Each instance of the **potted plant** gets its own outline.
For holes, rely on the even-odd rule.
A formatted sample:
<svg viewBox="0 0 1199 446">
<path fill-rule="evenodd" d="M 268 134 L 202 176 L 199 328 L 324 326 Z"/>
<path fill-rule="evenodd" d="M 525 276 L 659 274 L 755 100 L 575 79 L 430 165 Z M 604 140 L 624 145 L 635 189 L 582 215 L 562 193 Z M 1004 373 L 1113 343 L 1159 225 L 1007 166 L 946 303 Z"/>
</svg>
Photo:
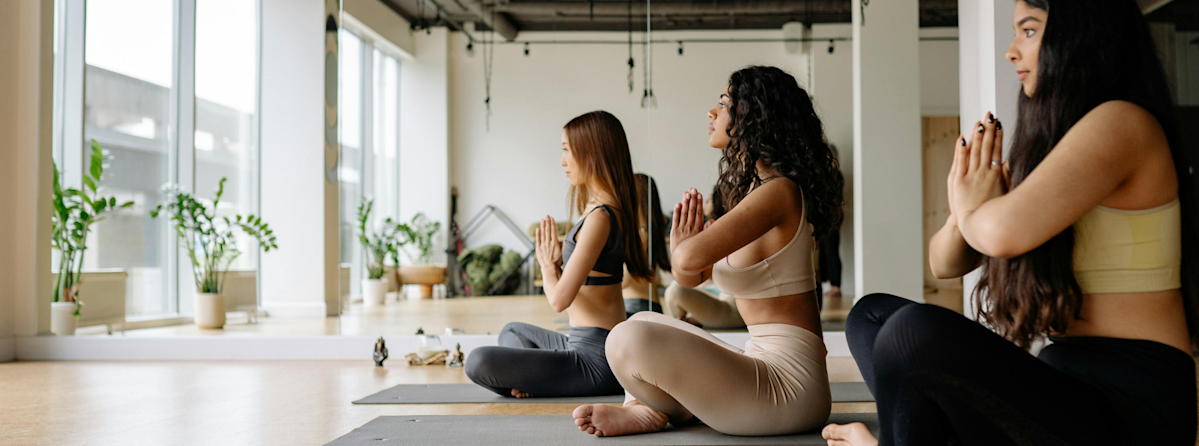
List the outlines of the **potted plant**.
<svg viewBox="0 0 1199 446">
<path fill-rule="evenodd" d="M 278 248 L 273 232 L 259 217 L 251 214 L 247 216 L 220 217 L 216 215 L 227 178 L 222 178 L 219 182 L 214 200 L 210 203 L 206 200 L 197 199 L 177 185 L 169 184 L 162 189 L 167 202 L 158 205 L 150 214 L 154 219 L 165 212 L 173 223 L 181 246 L 185 248 L 191 263 L 197 294 L 195 304 L 195 324 L 202 328 L 222 328 L 225 322 L 226 305 L 222 292 L 225 277 L 230 266 L 243 252 L 238 248 L 235 233 L 239 230 L 256 239 L 259 246 L 265 253 Z"/>
<path fill-rule="evenodd" d="M 405 253 L 415 264 L 397 267 L 397 272 L 402 284 L 420 284 L 421 298 L 431 298 L 433 294 L 433 285 L 444 283 L 446 269 L 444 265 L 434 265 L 430 264 L 433 251 L 433 239 L 440 229 L 440 223 L 430 220 L 422 213 L 417 213 L 409 223 L 401 224 L 399 229 L 404 233 L 406 240 L 405 246 L 412 246 L 416 252 L 415 256 L 405 249 Z"/>
<path fill-rule="evenodd" d="M 111 159 L 98 142 L 92 139 L 88 171 L 82 175 L 83 189 L 63 188 L 57 165 L 53 166 L 53 184 L 52 245 L 59 253 L 59 269 L 56 276 L 51 315 L 51 331 L 57 335 L 73 335 L 77 326 L 81 303 L 79 294 L 84 258 L 87 248 L 87 239 L 92 225 L 104 219 L 104 215 L 115 210 L 133 206 L 133 201 L 118 204 L 116 197 L 99 197 L 101 181 L 106 162 Z"/>
<path fill-rule="evenodd" d="M 364 198 L 358 209 L 359 233 L 358 237 L 365 253 L 365 263 L 367 278 L 362 280 L 362 289 L 364 305 L 370 307 L 385 305 L 386 295 L 390 287 L 390 282 L 386 276 L 387 268 L 386 262 L 389 257 L 398 263 L 397 252 L 402 242 L 398 239 L 402 234 L 399 227 L 389 217 L 383 221 L 382 228 L 376 231 L 369 231 L 369 221 L 373 206 L 373 201 Z"/>
</svg>

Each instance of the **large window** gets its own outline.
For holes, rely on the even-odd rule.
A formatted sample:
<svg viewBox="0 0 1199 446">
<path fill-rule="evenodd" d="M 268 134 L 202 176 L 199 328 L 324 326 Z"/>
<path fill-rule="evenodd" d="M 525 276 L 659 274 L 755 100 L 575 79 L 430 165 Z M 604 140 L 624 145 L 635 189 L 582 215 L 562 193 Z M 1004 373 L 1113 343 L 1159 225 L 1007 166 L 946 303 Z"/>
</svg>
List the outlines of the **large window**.
<svg viewBox="0 0 1199 446">
<path fill-rule="evenodd" d="M 373 200 L 372 221 L 377 224 L 387 218 L 395 219 L 399 214 L 399 166 L 398 162 L 399 132 L 399 60 L 375 45 L 368 32 L 360 31 L 348 20 L 347 25 L 341 32 L 339 46 L 340 65 L 339 80 L 340 84 L 341 186 L 341 261 L 351 267 L 350 292 L 352 296 L 360 296 L 360 282 L 365 276 L 362 250 L 357 238 L 357 210 L 364 197 Z"/>
<path fill-rule="evenodd" d="M 64 148 L 65 157 L 85 157 L 87 143 L 93 138 L 111 153 L 112 161 L 101 184 L 121 201 L 133 200 L 137 205 L 112 215 L 97 225 L 88 240 L 89 249 L 84 263 L 84 270 L 123 268 L 129 276 L 126 312 L 131 316 L 172 313 L 169 246 L 173 241 L 164 221 L 151 219 L 148 212 L 159 200 L 161 186 L 170 180 L 171 151 L 178 143 L 172 140 L 172 98 L 174 78 L 174 10 L 171 2 L 159 0 L 88 0 L 86 4 L 84 129 L 82 141 L 65 141 Z M 80 177 L 81 173 L 68 171 L 64 174 L 72 179 Z"/>
<path fill-rule="evenodd" d="M 96 139 L 113 158 L 101 183 L 105 194 L 136 202 L 134 207 L 111 214 L 93 228 L 83 269 L 124 269 L 128 275 L 126 314 L 132 319 L 189 313 L 193 285 L 187 265 L 180 261 L 174 232 L 164 218 L 152 219 L 148 212 L 160 202 L 162 185 L 174 182 L 208 200 L 222 177 L 228 178 L 219 214 L 258 213 L 258 2 L 254 0 L 56 0 L 55 159 L 68 186 L 79 187 L 91 140 Z M 234 265 L 234 269 L 256 270 L 258 260 L 250 240 L 242 240 L 247 254 Z"/>
</svg>

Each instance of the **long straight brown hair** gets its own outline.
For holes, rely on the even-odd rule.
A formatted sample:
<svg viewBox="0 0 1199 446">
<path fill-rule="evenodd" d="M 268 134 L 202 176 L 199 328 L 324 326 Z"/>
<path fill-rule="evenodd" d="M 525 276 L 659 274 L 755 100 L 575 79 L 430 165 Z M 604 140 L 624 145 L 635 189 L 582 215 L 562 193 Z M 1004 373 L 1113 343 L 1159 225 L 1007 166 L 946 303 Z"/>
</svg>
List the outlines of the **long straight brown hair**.
<svg viewBox="0 0 1199 446">
<path fill-rule="evenodd" d="M 645 232 L 642 238 L 650 238 L 653 262 L 657 268 L 668 272 L 672 271 L 666 241 L 666 230 L 668 223 L 662 211 L 658 190 L 655 179 L 639 172 L 636 176 L 636 194 L 642 205 L 638 214 L 639 224 Z"/>
<path fill-rule="evenodd" d="M 1182 213 L 1182 290 L 1193 349 L 1199 332 L 1199 223 L 1199 179 L 1192 173 L 1197 160 L 1181 141 L 1166 79 L 1146 21 L 1133 0 L 1020 0 L 1048 13 L 1039 54 L 1037 84 L 1033 97 L 1018 92 L 1019 114 L 1010 154 L 1012 189 L 1020 186 L 1078 121 L 1101 103 L 1120 99 L 1141 106 L 1156 118 L 1167 138 L 1176 169 Z M 980 318 L 1017 345 L 1027 349 L 1036 340 L 1050 333 L 1064 333 L 1081 314 L 1084 294 L 1074 276 L 1073 265 L 1075 238 L 1073 225 L 1028 253 L 1010 259 L 986 258 L 974 297 Z"/>
<path fill-rule="evenodd" d="M 569 196 L 574 205 L 573 211 L 581 215 L 591 197 L 587 185 L 592 184 L 610 194 L 617 202 L 612 207 L 620 227 L 611 229 L 621 231 L 626 268 L 632 276 L 649 281 L 652 277 L 645 248 L 639 233 L 637 220 L 640 198 L 637 194 L 626 135 L 620 122 L 616 117 L 606 111 L 593 111 L 577 117 L 566 124 L 564 130 L 574 158 L 582 170 L 581 175 L 585 180 L 581 186 L 571 186 Z"/>
</svg>

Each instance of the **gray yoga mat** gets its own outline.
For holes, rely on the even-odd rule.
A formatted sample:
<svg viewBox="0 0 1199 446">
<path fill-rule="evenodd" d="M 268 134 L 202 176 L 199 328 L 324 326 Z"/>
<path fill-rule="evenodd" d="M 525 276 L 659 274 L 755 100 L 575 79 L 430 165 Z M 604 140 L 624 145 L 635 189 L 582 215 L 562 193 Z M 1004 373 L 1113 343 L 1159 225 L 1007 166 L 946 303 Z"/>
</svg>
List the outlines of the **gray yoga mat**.
<svg viewBox="0 0 1199 446">
<path fill-rule="evenodd" d="M 473 384 L 400 384 L 353 402 L 353 404 L 452 404 L 475 403 L 575 403 L 582 404 L 621 403 L 624 399 L 623 395 L 584 397 L 530 398 L 516 398 L 500 396 L 480 386 Z M 833 402 L 874 402 L 873 397 L 864 383 L 860 382 L 847 383 L 843 382 L 830 383 Z"/>
<path fill-rule="evenodd" d="M 326 446 L 425 445 L 431 444 L 448 445 L 535 446 L 576 444 L 629 445 L 657 446 L 665 445 L 827 445 L 818 431 L 795 435 L 764 437 L 743 437 L 724 435 L 704 425 L 694 425 L 678 428 L 671 426 L 661 432 L 649 434 L 599 438 L 579 431 L 569 414 L 555 415 L 473 415 L 457 416 L 381 416 L 331 442 Z M 878 435 L 878 414 L 832 414 L 829 423 L 863 422 Z"/>
</svg>

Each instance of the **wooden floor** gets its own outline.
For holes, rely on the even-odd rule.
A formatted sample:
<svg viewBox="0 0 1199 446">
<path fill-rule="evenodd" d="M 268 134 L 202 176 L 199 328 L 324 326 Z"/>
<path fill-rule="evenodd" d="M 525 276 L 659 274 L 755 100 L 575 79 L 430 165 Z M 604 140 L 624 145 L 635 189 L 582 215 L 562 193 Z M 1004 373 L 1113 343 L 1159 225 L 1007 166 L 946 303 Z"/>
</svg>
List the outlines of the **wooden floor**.
<svg viewBox="0 0 1199 446">
<path fill-rule="evenodd" d="M 552 330 L 566 330 L 566 313 L 555 313 L 542 296 L 499 296 L 487 297 L 390 301 L 384 307 L 365 308 L 360 304 L 352 305 L 341 317 L 285 318 L 262 317 L 254 324 L 238 313 L 231 313 L 225 328 L 217 330 L 201 329 L 191 324 L 124 331 L 124 336 L 160 337 L 165 336 L 239 336 L 388 335 L 414 334 L 417 329 L 424 329 L 427 334 L 443 334 L 447 328 L 463 329 L 467 334 L 481 334 L 498 333 L 507 322 L 524 322 Z M 825 298 L 822 316 L 826 331 L 843 331 L 843 323 L 853 304 L 852 295 L 839 298 Z M 925 295 L 926 301 L 962 312 L 961 290 L 928 290 Z M 86 327 L 79 330 L 79 335 L 106 335 L 104 327 Z"/>
<path fill-rule="evenodd" d="M 577 404 L 350 405 L 351 401 L 400 383 L 469 383 L 461 369 L 438 366 L 409 366 L 393 359 L 382 369 L 367 361 L 251 362 L 21 362 L 0 364 L 0 445 L 321 445 L 383 415 L 557 414 L 569 414 Z M 828 358 L 831 381 L 861 381 L 861 376 L 851 358 Z M 836 403 L 834 413 L 874 412 L 874 403 Z"/>
</svg>

